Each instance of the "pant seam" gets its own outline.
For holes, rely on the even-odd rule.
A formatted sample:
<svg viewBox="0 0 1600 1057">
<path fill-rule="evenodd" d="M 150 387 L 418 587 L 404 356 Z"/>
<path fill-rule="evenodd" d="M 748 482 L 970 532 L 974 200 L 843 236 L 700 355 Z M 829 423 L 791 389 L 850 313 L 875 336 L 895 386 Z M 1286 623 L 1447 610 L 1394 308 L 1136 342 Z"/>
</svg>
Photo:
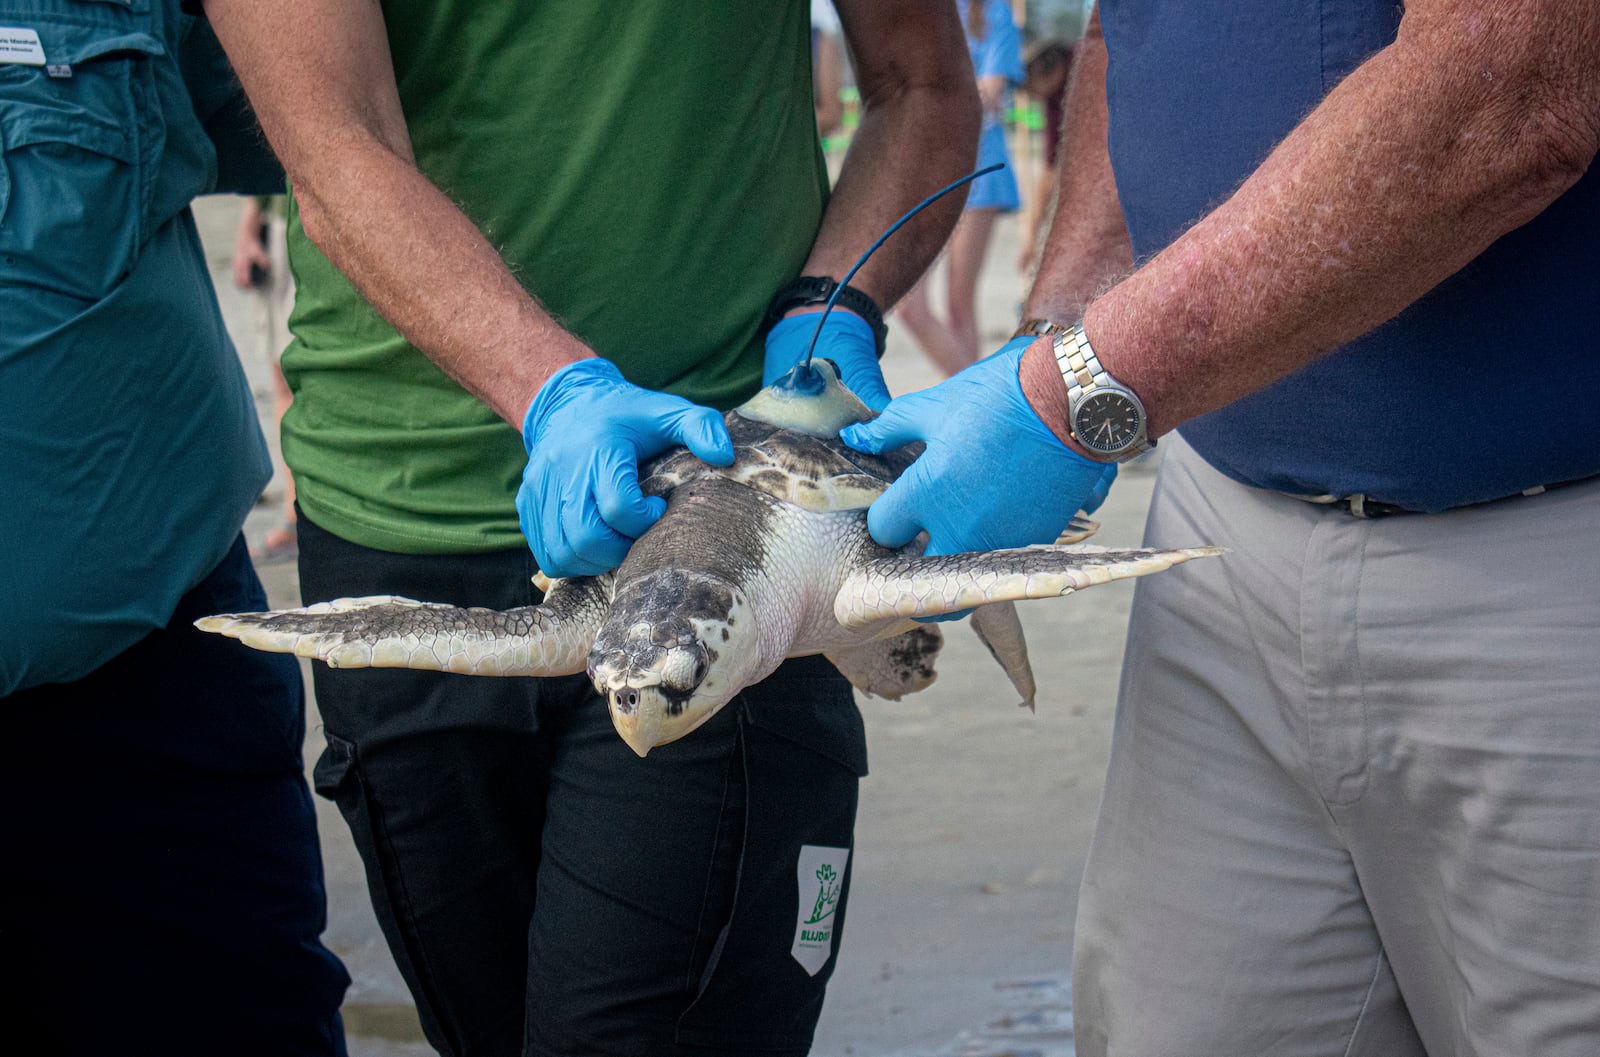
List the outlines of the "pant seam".
<svg viewBox="0 0 1600 1057">
<path fill-rule="evenodd" d="M 420 935 L 421 931 L 411 910 L 412 905 L 404 871 L 397 856 L 391 856 L 395 885 L 402 900 L 397 902 L 391 898 L 397 923 L 403 915 L 408 935 L 416 940 L 405 944 L 418 970 L 419 982 L 426 978 L 427 998 L 434 1020 L 450 1036 L 447 1040 L 456 1053 L 465 1053 L 465 1036 L 453 1016 L 446 1014 L 446 1004 L 439 1001 L 436 975 Z M 356 770 L 356 776 L 373 822 L 375 839 L 380 836 L 386 846 L 392 847 L 384 813 L 362 775 L 358 748 L 356 758 L 352 762 Z M 380 875 L 385 872 L 380 858 Z"/>
<path fill-rule="evenodd" d="M 743 755 L 743 735 L 742 726 L 730 756 L 724 779 L 717 826 L 712 845 L 712 859 L 703 891 L 699 919 L 690 962 L 685 968 L 684 984 L 686 990 L 698 996 L 719 952 L 714 939 L 709 948 L 705 965 L 697 972 L 694 965 L 693 952 L 699 951 L 711 931 L 708 919 L 711 897 L 715 884 L 716 857 L 725 833 L 731 830 L 728 821 L 731 783 L 727 776 Z M 737 877 L 742 859 L 742 844 L 735 859 L 735 886 L 730 896 L 730 922 L 733 908 L 737 901 Z M 727 922 L 717 925 L 718 933 Z"/>
<path fill-rule="evenodd" d="M 1381 948 L 1376 957 L 1374 969 L 1360 1008 L 1357 1013 L 1341 1057 L 1352 1057 L 1354 1045 L 1364 1019 L 1373 1002 L 1378 984 L 1381 978 L 1386 958 Z"/>
</svg>

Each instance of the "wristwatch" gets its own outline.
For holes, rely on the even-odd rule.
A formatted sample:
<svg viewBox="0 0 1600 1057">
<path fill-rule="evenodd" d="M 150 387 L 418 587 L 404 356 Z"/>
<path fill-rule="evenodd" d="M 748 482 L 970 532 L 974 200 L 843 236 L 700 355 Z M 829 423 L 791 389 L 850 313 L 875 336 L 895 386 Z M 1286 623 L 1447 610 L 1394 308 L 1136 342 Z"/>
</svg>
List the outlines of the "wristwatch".
<svg viewBox="0 0 1600 1057">
<path fill-rule="evenodd" d="M 783 319 L 786 313 L 797 307 L 825 305 L 840 284 L 830 276 L 800 276 L 780 289 L 769 304 L 763 326 L 763 333 Z M 848 309 L 865 320 L 873 331 L 877 355 L 881 358 L 885 351 L 887 330 L 882 311 L 869 295 L 854 287 L 844 286 L 835 302 L 835 307 Z"/>
<path fill-rule="evenodd" d="M 1086 336 L 1081 322 L 1066 326 L 1045 320 L 1028 320 L 1016 335 L 1047 335 L 1051 337 L 1056 361 L 1068 389 L 1068 425 L 1073 437 L 1094 460 L 1104 462 L 1126 462 L 1154 447 L 1156 442 L 1147 436 L 1147 414 L 1137 395 L 1105 371 Z"/>
</svg>

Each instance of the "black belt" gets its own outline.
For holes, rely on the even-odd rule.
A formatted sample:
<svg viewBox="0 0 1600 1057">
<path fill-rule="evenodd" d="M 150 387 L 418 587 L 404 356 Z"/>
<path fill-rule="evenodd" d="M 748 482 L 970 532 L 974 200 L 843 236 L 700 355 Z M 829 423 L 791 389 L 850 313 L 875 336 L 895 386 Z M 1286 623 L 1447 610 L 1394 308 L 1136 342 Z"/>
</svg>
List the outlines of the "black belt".
<svg viewBox="0 0 1600 1057">
<path fill-rule="evenodd" d="M 1363 494 L 1338 497 L 1330 495 L 1310 496 L 1285 493 L 1297 499 L 1343 511 L 1354 517 L 1370 519 L 1423 513 L 1399 505 L 1377 500 Z M 1445 512 L 1538 495 L 1551 490 L 1598 480 L 1600 476 L 1592 476 L 1538 486 L 1513 494 L 1450 508 Z"/>
</svg>

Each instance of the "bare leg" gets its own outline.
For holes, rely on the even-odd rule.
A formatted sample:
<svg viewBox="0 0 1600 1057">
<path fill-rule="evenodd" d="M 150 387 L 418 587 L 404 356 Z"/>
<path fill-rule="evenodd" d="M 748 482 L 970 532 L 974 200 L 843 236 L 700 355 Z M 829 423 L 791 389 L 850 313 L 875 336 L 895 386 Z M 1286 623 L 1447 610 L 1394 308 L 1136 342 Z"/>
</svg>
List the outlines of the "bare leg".
<svg viewBox="0 0 1600 1057">
<path fill-rule="evenodd" d="M 997 212 L 992 209 L 970 209 L 963 212 L 947 247 L 949 304 L 949 330 L 962 357 L 961 368 L 977 360 L 980 354 L 981 341 L 976 307 L 977 289 Z"/>
<path fill-rule="evenodd" d="M 284 561 L 293 558 L 298 552 L 298 538 L 294 480 L 286 465 L 278 458 L 275 468 L 283 484 L 282 517 L 278 524 L 266 530 L 258 547 L 251 546 L 251 558 L 259 563 Z M 281 425 L 284 414 L 292 402 L 293 397 L 277 360 L 273 358 L 270 367 L 274 390 L 274 404 L 273 411 L 274 427 L 281 438 Z"/>
<path fill-rule="evenodd" d="M 272 370 L 274 389 L 274 414 L 277 426 L 281 435 L 281 426 L 282 420 L 293 399 L 291 391 L 279 365 L 274 362 Z M 286 523 L 293 523 L 295 519 L 295 489 L 293 479 L 285 466 L 284 498 Z"/>
<path fill-rule="evenodd" d="M 906 326 L 927 357 L 946 375 L 954 374 L 971 361 L 964 357 L 956 336 L 932 311 L 928 299 L 930 273 L 925 273 L 895 308 L 895 318 Z"/>
</svg>

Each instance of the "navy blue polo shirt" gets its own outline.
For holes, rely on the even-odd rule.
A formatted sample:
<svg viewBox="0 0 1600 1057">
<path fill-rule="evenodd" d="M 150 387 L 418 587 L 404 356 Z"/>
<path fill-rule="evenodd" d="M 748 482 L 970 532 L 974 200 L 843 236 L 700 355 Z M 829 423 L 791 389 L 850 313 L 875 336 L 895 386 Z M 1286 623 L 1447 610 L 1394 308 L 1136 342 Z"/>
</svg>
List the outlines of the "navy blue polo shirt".
<svg viewBox="0 0 1600 1057">
<path fill-rule="evenodd" d="M 1304 369 L 1242 400 L 1183 425 L 1181 433 L 1212 466 L 1244 484 L 1304 494 L 1364 495 L 1417 510 L 1434 511 L 1600 473 L 1600 171 L 1592 167 L 1579 183 L 1527 225 L 1504 236 L 1471 263 L 1389 322 Z M 1117 185 L 1137 260 L 1148 259 L 1227 198 L 1307 112 L 1350 71 L 1395 38 L 1402 8 L 1394 0 L 1102 0 L 1101 15 L 1109 52 L 1110 147 Z"/>
</svg>

